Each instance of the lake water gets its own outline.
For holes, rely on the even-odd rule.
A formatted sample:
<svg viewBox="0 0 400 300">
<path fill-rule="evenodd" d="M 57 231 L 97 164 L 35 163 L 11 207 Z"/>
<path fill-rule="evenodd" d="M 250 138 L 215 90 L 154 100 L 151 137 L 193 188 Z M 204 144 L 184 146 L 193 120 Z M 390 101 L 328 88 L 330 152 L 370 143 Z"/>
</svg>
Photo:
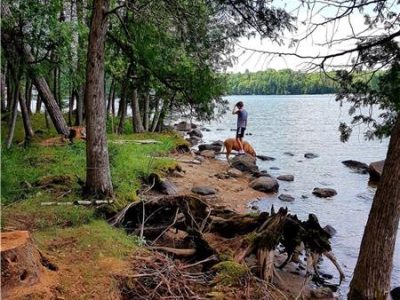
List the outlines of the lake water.
<svg viewBox="0 0 400 300">
<path fill-rule="evenodd" d="M 322 226 L 330 223 L 338 232 L 332 239 L 333 250 L 344 270 L 346 278 L 339 290 L 341 298 L 345 298 L 356 262 L 364 228 L 376 189 L 368 185 L 369 176 L 354 173 L 340 162 L 351 159 L 367 163 L 384 159 L 387 151 L 388 140 L 378 141 L 365 141 L 362 128 L 355 128 L 349 142 L 345 143 L 340 142 L 338 128 L 339 122 L 351 120 L 347 113 L 348 105 L 340 107 L 333 95 L 291 95 L 289 96 L 226 96 L 232 108 L 237 101 L 242 100 L 249 115 L 247 133 L 253 134 L 244 137 L 255 147 L 256 153 L 273 157 L 277 160 L 265 162 L 258 160 L 258 166 L 273 175 L 292 174 L 295 178 L 294 182 L 280 182 L 280 193 L 290 194 L 297 199 L 291 203 L 283 202 L 277 199 L 278 194 L 259 200 L 256 204 L 260 209 L 269 211 L 272 204 L 276 207 L 287 206 L 291 213 L 295 213 L 302 219 L 307 219 L 309 212 L 317 215 Z M 229 113 L 220 120 L 203 125 L 212 130 L 204 133 L 204 141 L 223 140 L 236 134 L 230 130 L 236 128 L 236 116 Z M 392 287 L 400 286 L 400 233 L 398 234 L 392 276 Z M 321 199 L 312 195 L 313 187 L 331 187 L 339 193 L 331 199 Z M 322 265 L 322 270 L 335 276 L 333 282 L 338 282 L 337 273 L 330 263 L 325 259 Z M 306 152 L 316 153 L 320 157 L 313 159 L 303 158 Z M 283 152 L 291 152 L 295 156 L 287 156 Z M 301 195 L 307 195 L 308 199 L 303 199 Z M 280 170 L 270 169 L 276 167 Z"/>
</svg>

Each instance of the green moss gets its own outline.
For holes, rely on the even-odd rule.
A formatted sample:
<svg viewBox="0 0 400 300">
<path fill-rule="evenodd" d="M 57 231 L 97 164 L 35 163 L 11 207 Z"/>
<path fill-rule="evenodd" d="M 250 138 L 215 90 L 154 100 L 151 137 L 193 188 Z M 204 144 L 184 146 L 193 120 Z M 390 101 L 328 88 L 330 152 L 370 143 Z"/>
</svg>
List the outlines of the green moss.
<svg viewBox="0 0 400 300">
<path fill-rule="evenodd" d="M 223 285 L 240 285 L 243 280 L 247 275 L 249 271 L 247 267 L 238 263 L 231 261 L 224 261 L 215 265 L 213 268 L 217 273 L 217 274 L 214 280 L 219 283 Z"/>
</svg>

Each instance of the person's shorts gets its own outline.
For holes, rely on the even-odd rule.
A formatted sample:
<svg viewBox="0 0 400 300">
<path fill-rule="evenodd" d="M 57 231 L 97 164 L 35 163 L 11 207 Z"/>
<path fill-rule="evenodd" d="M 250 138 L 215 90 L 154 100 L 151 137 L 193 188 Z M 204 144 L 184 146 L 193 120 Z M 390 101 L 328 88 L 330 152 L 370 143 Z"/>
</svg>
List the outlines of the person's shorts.
<svg viewBox="0 0 400 300">
<path fill-rule="evenodd" d="M 242 138 L 244 137 L 244 133 L 246 128 L 240 127 L 238 128 L 237 129 L 236 134 L 236 138 Z"/>
</svg>

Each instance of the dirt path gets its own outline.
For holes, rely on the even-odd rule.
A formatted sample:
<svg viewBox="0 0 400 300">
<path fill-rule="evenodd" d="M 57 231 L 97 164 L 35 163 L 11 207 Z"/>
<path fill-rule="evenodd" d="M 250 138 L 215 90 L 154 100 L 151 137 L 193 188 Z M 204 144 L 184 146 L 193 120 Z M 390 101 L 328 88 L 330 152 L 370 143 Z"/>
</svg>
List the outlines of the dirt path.
<svg viewBox="0 0 400 300">
<path fill-rule="evenodd" d="M 217 192 L 217 194 L 207 198 L 215 200 L 215 204 L 227 206 L 239 212 L 243 213 L 249 210 L 249 202 L 258 198 L 264 198 L 269 196 L 267 194 L 257 191 L 249 187 L 250 175 L 244 175 L 238 178 L 229 177 L 231 178 L 222 179 L 218 178 L 218 174 L 226 173 L 230 168 L 228 162 L 222 160 L 205 158 L 201 164 L 196 164 L 180 163 L 184 173 L 184 177 L 180 178 L 175 177 L 171 177 L 168 179 L 176 185 L 180 194 L 191 194 L 191 189 L 195 186 L 205 186 L 214 188 Z M 186 154 L 175 155 L 171 156 L 179 161 L 184 160 L 192 160 L 193 158 L 191 154 L 186 153 Z"/>
</svg>

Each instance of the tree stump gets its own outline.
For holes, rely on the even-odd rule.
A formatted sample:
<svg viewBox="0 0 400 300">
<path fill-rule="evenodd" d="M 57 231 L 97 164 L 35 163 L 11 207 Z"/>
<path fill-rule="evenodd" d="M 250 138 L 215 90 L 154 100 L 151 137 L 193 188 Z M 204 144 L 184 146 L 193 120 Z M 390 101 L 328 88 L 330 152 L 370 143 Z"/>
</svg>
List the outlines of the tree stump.
<svg viewBox="0 0 400 300">
<path fill-rule="evenodd" d="M 28 287 L 38 282 L 42 271 L 42 257 L 41 255 L 34 245 L 28 231 L 16 231 L 12 232 L 1 232 L 1 278 L 2 298 L 6 298 L 13 288 L 18 287 Z"/>
</svg>

